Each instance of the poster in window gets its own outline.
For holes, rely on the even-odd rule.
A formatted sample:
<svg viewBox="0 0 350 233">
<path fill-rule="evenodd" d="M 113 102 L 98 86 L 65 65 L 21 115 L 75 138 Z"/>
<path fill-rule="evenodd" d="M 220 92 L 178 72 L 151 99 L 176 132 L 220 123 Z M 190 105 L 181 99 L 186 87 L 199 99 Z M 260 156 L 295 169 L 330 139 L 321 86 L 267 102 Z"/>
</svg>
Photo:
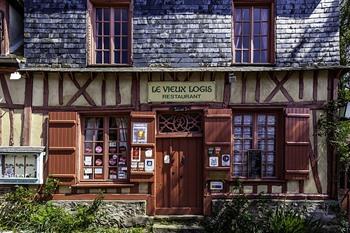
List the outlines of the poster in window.
<svg viewBox="0 0 350 233">
<path fill-rule="evenodd" d="M 148 148 L 147 148 L 145 152 L 145 157 L 148 158 L 152 158 L 153 154 L 153 153 L 152 149 Z"/>
<path fill-rule="evenodd" d="M 145 162 L 145 171 L 148 172 L 153 172 L 154 170 L 154 159 L 146 159 Z"/>
<path fill-rule="evenodd" d="M 138 163 L 136 162 L 131 162 L 131 169 L 136 170 L 138 167 Z"/>
<path fill-rule="evenodd" d="M 219 161 L 218 157 L 214 156 L 216 157 L 211 156 L 210 158 L 209 156 L 209 167 L 218 167 L 219 165 Z"/>
<path fill-rule="evenodd" d="M 119 170 L 118 173 L 118 179 L 127 179 L 127 172 Z"/>
<path fill-rule="evenodd" d="M 103 174 L 103 169 L 101 168 L 95 168 L 95 174 Z"/>
<path fill-rule="evenodd" d="M 27 156 L 26 159 L 26 177 L 28 178 L 32 178 L 36 177 L 36 156 Z"/>
<path fill-rule="evenodd" d="M 25 156 L 23 155 L 19 155 L 15 156 L 15 176 L 18 177 L 22 178 L 25 177 Z"/>
<path fill-rule="evenodd" d="M 251 178 L 259 178 L 261 175 L 261 171 L 262 155 L 261 150 L 248 150 L 248 176 Z"/>
<path fill-rule="evenodd" d="M 131 160 L 134 161 L 141 161 L 141 148 L 139 147 L 136 147 L 132 148 L 132 156 Z"/>
<path fill-rule="evenodd" d="M 134 123 L 133 126 L 133 143 L 136 144 L 143 144 L 147 143 L 147 123 Z"/>
<path fill-rule="evenodd" d="M 145 162 L 139 162 L 138 164 L 138 168 L 140 171 L 144 171 L 145 166 L 144 163 Z"/>
<path fill-rule="evenodd" d="M 84 159 L 84 165 L 87 166 L 92 166 L 92 156 L 85 156 Z"/>
<path fill-rule="evenodd" d="M 231 166 L 230 165 L 230 154 L 223 154 L 221 157 L 222 162 L 221 160 L 222 166 L 227 167 Z"/>
</svg>

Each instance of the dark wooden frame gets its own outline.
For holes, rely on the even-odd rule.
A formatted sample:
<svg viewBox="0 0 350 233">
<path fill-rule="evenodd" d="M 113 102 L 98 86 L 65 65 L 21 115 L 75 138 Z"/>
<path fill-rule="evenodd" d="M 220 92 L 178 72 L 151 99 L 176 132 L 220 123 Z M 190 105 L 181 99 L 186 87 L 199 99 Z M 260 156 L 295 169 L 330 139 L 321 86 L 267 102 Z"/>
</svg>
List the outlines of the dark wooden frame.
<svg viewBox="0 0 350 233">
<path fill-rule="evenodd" d="M 275 17 L 274 0 L 233 0 L 232 4 L 231 21 L 231 33 L 232 49 L 231 47 L 232 55 L 232 65 L 271 65 L 275 63 Z M 235 36 L 234 32 L 235 16 L 234 11 L 235 13 L 235 8 L 236 6 L 241 7 L 239 6 L 254 7 L 258 6 L 262 7 L 266 7 L 270 9 L 269 30 L 269 48 L 267 49 L 268 53 L 268 56 L 267 63 L 256 63 L 252 62 L 246 63 L 236 63 L 235 60 L 235 45 L 234 40 Z M 252 61 L 251 54 L 253 50 L 251 47 L 249 50 L 249 60 Z M 252 39 L 250 39 L 250 43 L 252 43 Z M 251 23 L 251 28 L 252 26 L 252 20 Z"/>
<path fill-rule="evenodd" d="M 275 136 L 276 137 L 275 144 L 275 177 L 262 177 L 254 179 L 247 177 L 239 177 L 233 176 L 233 162 L 231 165 L 231 179 L 235 180 L 240 179 L 247 181 L 254 181 L 275 180 L 279 180 L 283 179 L 283 160 L 284 162 L 283 150 L 284 126 L 283 109 L 241 109 L 239 110 L 233 109 L 232 118 L 233 122 L 235 114 L 248 114 L 253 115 L 253 125 L 252 129 L 253 137 L 253 149 L 257 149 L 257 129 L 257 122 L 254 117 L 254 115 L 258 115 L 260 113 L 272 115 L 276 115 Z M 233 130 L 234 124 L 232 121 L 232 135 L 231 139 L 232 143 L 232 159 L 234 160 L 233 156 L 234 147 L 233 149 L 234 143 L 234 137 Z"/>
<path fill-rule="evenodd" d="M 77 174 L 80 179 L 80 183 L 83 185 L 85 183 L 92 184 L 96 184 L 96 186 L 101 187 L 105 185 L 113 184 L 117 184 L 126 185 L 130 183 L 131 170 L 130 166 L 131 158 L 130 154 L 131 146 L 131 121 L 130 114 L 125 113 L 121 112 L 122 113 L 114 113 L 108 114 L 104 113 L 86 114 L 80 114 L 81 127 L 80 131 L 81 133 L 81 138 L 79 143 L 81 150 L 79 157 L 81 160 L 78 166 L 79 166 L 80 174 Z M 84 180 L 83 178 L 84 158 L 84 149 L 83 151 L 85 140 L 85 123 L 84 119 L 91 117 L 102 117 L 104 122 L 104 126 L 103 131 L 104 137 L 103 146 L 104 144 L 103 161 L 104 165 L 103 166 L 104 170 L 103 174 L 104 178 L 100 179 Z M 128 119 L 127 134 L 128 132 L 127 138 L 128 142 L 127 143 L 128 148 L 127 149 L 127 165 L 128 169 L 127 174 L 127 179 L 123 180 L 112 180 L 108 179 L 108 158 L 109 150 L 106 150 L 110 147 L 108 146 L 109 138 L 109 118 L 112 117 L 125 117 Z"/>
<path fill-rule="evenodd" d="M 132 30 L 133 30 L 132 21 L 133 13 L 132 8 L 132 0 L 126 0 L 117 1 L 103 0 L 100 1 L 96 0 L 88 0 L 89 9 L 91 6 L 92 14 L 91 25 L 89 25 L 91 28 L 91 35 L 89 35 L 92 41 L 88 48 L 90 52 L 88 59 L 88 64 L 92 66 L 132 66 L 132 40 L 133 42 L 132 35 L 133 35 Z M 109 49 L 110 53 L 110 63 L 105 63 L 100 64 L 96 63 L 96 38 L 95 34 L 96 30 L 96 8 L 100 7 L 108 8 L 112 11 L 113 8 L 128 8 L 128 63 L 111 63 L 114 59 L 114 35 L 111 34 L 114 32 L 114 18 L 112 21 L 112 15 L 110 15 L 110 37 L 111 45 Z"/>
</svg>

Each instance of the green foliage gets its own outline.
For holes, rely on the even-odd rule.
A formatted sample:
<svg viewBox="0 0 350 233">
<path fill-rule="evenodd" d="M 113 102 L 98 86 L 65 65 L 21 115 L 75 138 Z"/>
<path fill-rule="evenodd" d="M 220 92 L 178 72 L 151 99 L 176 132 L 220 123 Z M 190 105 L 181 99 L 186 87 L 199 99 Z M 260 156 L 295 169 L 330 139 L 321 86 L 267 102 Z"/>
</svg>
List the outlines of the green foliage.
<svg viewBox="0 0 350 233">
<path fill-rule="evenodd" d="M 247 199 L 243 193 L 239 195 L 235 195 L 230 201 L 223 202 L 219 210 L 210 218 L 205 223 L 205 228 L 208 233 L 311 233 L 321 233 L 325 232 L 323 224 L 318 220 L 313 220 L 307 217 L 306 208 L 298 206 L 290 205 L 285 203 L 279 204 L 261 198 L 253 201 Z"/>
<path fill-rule="evenodd" d="M 347 49 L 349 48 L 350 44 L 350 0 L 343 0 L 342 9 L 341 7 L 340 24 L 340 46 L 341 64 L 345 65 L 350 63 L 349 58 L 347 58 Z"/>
</svg>

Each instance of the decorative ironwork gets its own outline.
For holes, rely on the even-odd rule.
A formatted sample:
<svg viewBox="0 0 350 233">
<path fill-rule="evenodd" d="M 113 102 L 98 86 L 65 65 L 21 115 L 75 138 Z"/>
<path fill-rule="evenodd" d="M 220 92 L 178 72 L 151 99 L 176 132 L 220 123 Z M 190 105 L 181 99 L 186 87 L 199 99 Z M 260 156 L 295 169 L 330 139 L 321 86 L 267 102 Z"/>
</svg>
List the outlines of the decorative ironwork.
<svg viewBox="0 0 350 233">
<path fill-rule="evenodd" d="M 186 133 L 202 133 L 202 115 L 198 113 L 178 113 L 176 114 L 159 114 L 158 117 L 158 132 L 161 133 L 179 133 L 177 132 Z"/>
</svg>

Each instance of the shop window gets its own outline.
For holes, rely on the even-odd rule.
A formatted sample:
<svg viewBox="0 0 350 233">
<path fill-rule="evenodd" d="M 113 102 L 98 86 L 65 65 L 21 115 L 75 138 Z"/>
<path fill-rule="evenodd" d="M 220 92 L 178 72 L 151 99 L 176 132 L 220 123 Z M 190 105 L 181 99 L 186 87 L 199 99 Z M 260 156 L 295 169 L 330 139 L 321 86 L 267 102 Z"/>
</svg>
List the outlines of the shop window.
<svg viewBox="0 0 350 233">
<path fill-rule="evenodd" d="M 131 19 L 128 1 L 123 1 L 120 5 L 112 6 L 105 4 L 101 5 L 98 1 L 91 1 L 93 4 L 92 26 L 93 42 L 91 50 L 92 50 L 92 64 L 101 65 L 111 64 L 118 65 L 129 65 L 131 62 Z"/>
<path fill-rule="evenodd" d="M 84 118 L 84 133 L 83 138 L 84 142 L 83 155 L 83 180 L 93 181 L 94 180 L 101 180 L 126 181 L 129 175 L 129 151 L 128 147 L 129 143 L 129 121 L 127 117 L 121 116 L 110 116 L 108 117 L 90 117 Z"/>
<path fill-rule="evenodd" d="M 250 5 L 246 3 L 244 4 L 234 3 L 233 19 L 234 23 L 233 25 L 234 43 L 233 42 L 234 50 L 234 63 L 239 64 L 250 63 L 259 64 L 273 63 L 273 41 L 274 37 L 273 32 L 272 10 L 271 4 L 263 5 Z"/>
<path fill-rule="evenodd" d="M 45 153 L 43 152 L 44 148 L 37 148 L 17 147 L 0 147 L 0 184 L 43 184 L 43 158 Z"/>
<path fill-rule="evenodd" d="M 276 143 L 277 125 L 277 115 L 273 114 L 257 113 L 244 113 L 240 114 L 234 114 L 233 121 L 233 140 L 234 138 L 233 147 L 234 154 L 233 165 L 233 173 L 234 177 L 251 178 L 259 178 L 276 177 L 276 157 L 277 147 Z"/>
</svg>

